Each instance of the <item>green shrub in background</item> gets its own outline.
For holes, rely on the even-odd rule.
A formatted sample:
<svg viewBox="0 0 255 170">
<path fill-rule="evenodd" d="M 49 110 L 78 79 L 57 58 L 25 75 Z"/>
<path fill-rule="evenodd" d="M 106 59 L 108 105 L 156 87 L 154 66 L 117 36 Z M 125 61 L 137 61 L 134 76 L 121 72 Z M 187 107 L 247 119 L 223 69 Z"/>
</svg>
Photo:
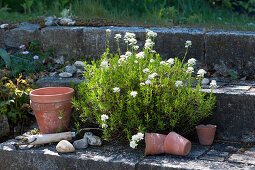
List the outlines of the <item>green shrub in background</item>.
<svg viewBox="0 0 255 170">
<path fill-rule="evenodd" d="M 213 5 L 221 5 L 223 6 L 239 12 L 248 13 L 254 14 L 255 10 L 255 0 L 206 0 L 209 2 Z"/>
<path fill-rule="evenodd" d="M 191 131 L 198 122 L 211 115 L 213 107 L 215 103 L 215 97 L 211 94 L 207 96 L 201 90 L 201 81 L 205 72 L 203 69 L 198 71 L 198 83 L 195 85 L 194 69 L 195 59 L 190 59 L 188 63 L 184 63 L 184 59 L 181 61 L 177 58 L 164 61 L 153 49 L 156 33 L 147 30 L 147 38 L 143 50 L 138 52 L 139 46 L 136 46 L 135 33 L 126 33 L 124 39 L 127 44 L 127 51 L 125 55 L 117 54 L 109 54 L 109 49 L 105 52 L 100 61 L 96 62 L 92 61 L 92 65 L 85 63 L 85 78 L 89 82 L 82 82 L 78 87 L 78 98 L 73 100 L 74 107 L 81 112 L 80 116 L 84 123 L 93 123 L 97 124 L 104 129 L 104 139 L 120 139 L 124 141 L 130 140 L 132 135 L 142 132 L 149 132 L 168 133 L 173 130 L 183 135 Z M 186 55 L 192 42 L 186 41 Z M 115 38 L 120 41 L 121 35 L 116 33 Z M 107 30 L 107 36 L 110 36 L 110 30 Z M 107 48 L 110 44 L 107 40 Z"/>
</svg>

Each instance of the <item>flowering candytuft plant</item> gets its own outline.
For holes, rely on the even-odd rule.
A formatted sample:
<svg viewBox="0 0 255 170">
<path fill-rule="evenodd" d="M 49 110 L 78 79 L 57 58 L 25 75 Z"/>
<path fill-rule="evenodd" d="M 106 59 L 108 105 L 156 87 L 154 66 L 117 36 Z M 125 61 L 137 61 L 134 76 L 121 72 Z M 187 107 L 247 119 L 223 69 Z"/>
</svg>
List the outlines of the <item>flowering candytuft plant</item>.
<svg viewBox="0 0 255 170">
<path fill-rule="evenodd" d="M 215 98 L 212 94 L 208 95 L 201 91 L 202 86 L 201 83 L 206 71 L 202 69 L 197 73 L 193 67 L 196 63 L 195 58 L 190 59 L 185 64 L 185 58 L 191 45 L 191 41 L 186 41 L 186 51 L 183 61 L 176 58 L 171 58 L 165 61 L 153 50 L 154 40 L 157 35 L 154 31 L 147 30 L 146 39 L 143 50 L 138 51 L 139 47 L 135 47 L 136 42 L 134 33 L 126 33 L 124 39 L 127 47 L 127 51 L 116 54 L 110 54 L 108 47 L 100 61 L 92 61 L 92 65 L 85 63 L 85 78 L 89 81 L 80 83 L 78 90 L 78 98 L 73 100 L 74 107 L 81 111 L 81 119 L 85 122 L 95 123 L 104 128 L 104 135 L 105 139 L 119 139 L 126 142 L 129 141 L 130 147 L 136 148 L 138 144 L 143 138 L 143 133 L 147 132 L 168 133 L 173 130 L 183 135 L 190 131 L 203 119 L 211 114 L 215 102 Z M 115 38 L 118 44 L 121 36 L 116 33 Z M 107 32 L 107 38 L 111 35 Z M 211 86 L 216 85 L 212 81 Z"/>
</svg>

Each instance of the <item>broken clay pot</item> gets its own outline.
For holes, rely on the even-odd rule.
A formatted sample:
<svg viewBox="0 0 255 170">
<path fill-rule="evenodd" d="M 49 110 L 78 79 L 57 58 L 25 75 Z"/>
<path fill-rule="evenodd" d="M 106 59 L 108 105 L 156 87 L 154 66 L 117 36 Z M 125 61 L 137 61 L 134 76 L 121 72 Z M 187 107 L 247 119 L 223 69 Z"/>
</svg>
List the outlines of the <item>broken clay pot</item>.
<svg viewBox="0 0 255 170">
<path fill-rule="evenodd" d="M 164 153 L 164 143 L 166 136 L 166 135 L 154 133 L 145 133 L 145 142 L 146 146 L 145 151 L 145 155 L 152 155 Z"/>
<path fill-rule="evenodd" d="M 182 136 L 172 131 L 166 137 L 164 143 L 164 149 L 165 153 L 176 155 L 184 156 L 188 155 L 191 149 L 191 142 Z"/>
</svg>

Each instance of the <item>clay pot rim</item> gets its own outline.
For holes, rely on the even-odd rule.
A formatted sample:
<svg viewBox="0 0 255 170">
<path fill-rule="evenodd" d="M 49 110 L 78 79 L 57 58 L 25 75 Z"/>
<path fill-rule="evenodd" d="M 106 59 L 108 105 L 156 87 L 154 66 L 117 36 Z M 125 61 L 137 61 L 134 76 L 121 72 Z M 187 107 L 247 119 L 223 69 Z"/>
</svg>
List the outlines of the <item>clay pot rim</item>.
<svg viewBox="0 0 255 170">
<path fill-rule="evenodd" d="M 73 93 L 74 93 L 74 89 L 69 87 L 46 87 L 42 88 L 36 89 L 32 91 L 31 91 L 29 95 L 32 96 L 38 97 L 39 96 L 43 96 L 47 97 L 58 96 L 67 95 Z M 37 94 L 33 94 L 33 93 L 46 89 L 58 89 L 61 88 L 66 89 L 66 92 L 64 93 L 53 94 L 47 95 Z"/>
<path fill-rule="evenodd" d="M 217 128 L 217 125 L 207 124 L 208 125 L 201 124 L 199 125 L 198 126 L 197 124 L 196 129 L 208 129 Z"/>
</svg>

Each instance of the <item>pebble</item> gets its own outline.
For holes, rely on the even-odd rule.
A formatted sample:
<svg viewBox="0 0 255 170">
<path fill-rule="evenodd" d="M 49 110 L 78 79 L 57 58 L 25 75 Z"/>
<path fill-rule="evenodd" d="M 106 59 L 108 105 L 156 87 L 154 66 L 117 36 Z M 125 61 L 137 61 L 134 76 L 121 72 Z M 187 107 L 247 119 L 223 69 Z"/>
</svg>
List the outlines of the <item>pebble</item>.
<svg viewBox="0 0 255 170">
<path fill-rule="evenodd" d="M 75 151 L 75 150 L 74 146 L 68 141 L 66 140 L 62 140 L 57 144 L 56 149 L 57 151 L 61 153 L 70 153 Z"/>
<path fill-rule="evenodd" d="M 76 73 L 77 69 L 75 66 L 66 66 L 65 68 L 65 72 L 71 73 L 72 74 Z"/>
<path fill-rule="evenodd" d="M 207 85 L 209 83 L 209 79 L 205 78 L 202 80 L 202 84 L 205 85 Z"/>
<path fill-rule="evenodd" d="M 72 77 L 72 74 L 67 72 L 63 72 L 59 74 L 60 77 L 65 78 Z"/>
<path fill-rule="evenodd" d="M 86 132 L 84 135 L 84 139 L 85 138 L 87 137 L 88 141 L 88 144 L 94 146 L 101 146 L 102 144 L 101 138 L 97 136 L 93 135 L 94 134 L 90 132 Z"/>
<path fill-rule="evenodd" d="M 76 61 L 74 64 L 75 67 L 82 69 L 84 69 L 84 62 L 80 61 Z"/>
<path fill-rule="evenodd" d="M 84 149 L 88 147 L 88 141 L 87 137 L 79 140 L 74 141 L 73 146 L 77 149 Z"/>
</svg>

